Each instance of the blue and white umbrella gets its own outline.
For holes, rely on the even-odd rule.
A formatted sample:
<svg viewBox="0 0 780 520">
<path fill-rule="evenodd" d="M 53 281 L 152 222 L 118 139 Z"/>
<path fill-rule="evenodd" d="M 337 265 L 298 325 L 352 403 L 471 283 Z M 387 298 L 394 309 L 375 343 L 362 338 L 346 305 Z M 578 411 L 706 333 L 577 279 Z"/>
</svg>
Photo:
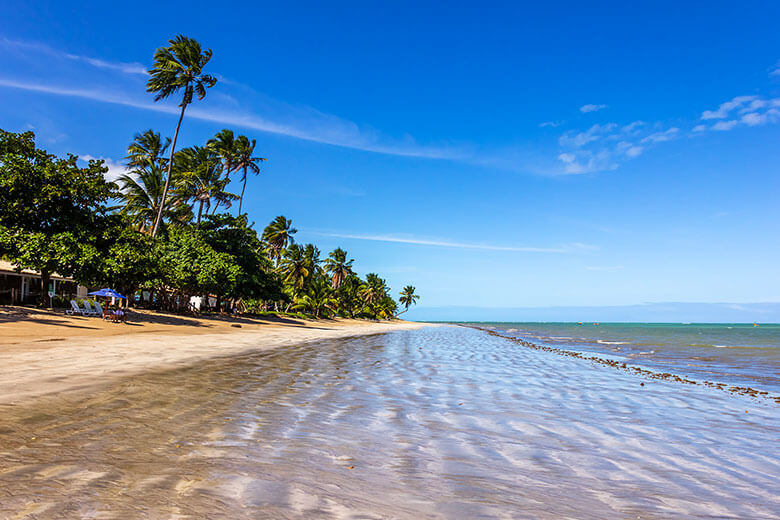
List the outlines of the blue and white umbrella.
<svg viewBox="0 0 780 520">
<path fill-rule="evenodd" d="M 88 293 L 89 295 L 98 296 L 126 299 L 126 297 L 120 294 L 112 289 L 108 288 L 104 288 L 99 290 Z"/>
</svg>

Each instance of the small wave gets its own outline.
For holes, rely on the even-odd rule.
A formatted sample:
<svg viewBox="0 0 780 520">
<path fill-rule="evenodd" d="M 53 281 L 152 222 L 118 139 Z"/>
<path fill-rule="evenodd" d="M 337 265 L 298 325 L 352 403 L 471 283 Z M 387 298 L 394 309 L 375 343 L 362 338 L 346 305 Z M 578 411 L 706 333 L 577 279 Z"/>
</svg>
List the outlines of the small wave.
<svg viewBox="0 0 780 520">
<path fill-rule="evenodd" d="M 515 328 L 509 328 L 511 329 L 507 329 L 506 332 L 517 332 L 520 330 Z"/>
<path fill-rule="evenodd" d="M 601 344 L 612 345 L 619 345 L 628 344 L 631 342 L 625 342 L 615 341 L 613 342 L 601 340 L 597 340 L 597 343 Z"/>
<path fill-rule="evenodd" d="M 559 340 L 572 340 L 575 338 L 569 337 L 562 337 L 550 336 L 549 340 L 550 339 Z"/>
<path fill-rule="evenodd" d="M 650 350 L 652 351 L 645 351 L 639 352 L 639 355 L 647 355 L 654 354 L 655 352 L 655 350 Z"/>
</svg>

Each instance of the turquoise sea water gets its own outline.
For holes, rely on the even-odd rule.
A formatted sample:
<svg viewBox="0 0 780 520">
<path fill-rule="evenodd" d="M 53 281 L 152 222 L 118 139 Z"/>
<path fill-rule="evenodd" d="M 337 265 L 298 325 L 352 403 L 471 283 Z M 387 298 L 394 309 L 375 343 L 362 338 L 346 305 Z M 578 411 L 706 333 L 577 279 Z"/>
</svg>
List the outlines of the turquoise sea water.
<svg viewBox="0 0 780 520">
<path fill-rule="evenodd" d="M 534 343 L 573 351 L 594 352 L 635 365 L 709 381 L 753 387 L 776 393 L 780 392 L 780 324 L 715 324 L 623 323 L 479 323 L 480 326 L 492 328 L 503 334 L 523 338 Z"/>
</svg>

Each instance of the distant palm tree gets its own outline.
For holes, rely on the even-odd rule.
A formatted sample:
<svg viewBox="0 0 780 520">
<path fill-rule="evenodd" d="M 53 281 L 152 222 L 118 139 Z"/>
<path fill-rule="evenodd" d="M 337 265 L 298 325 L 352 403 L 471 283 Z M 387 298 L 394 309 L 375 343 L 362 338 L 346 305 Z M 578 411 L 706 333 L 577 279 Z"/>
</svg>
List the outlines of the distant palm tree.
<svg viewBox="0 0 780 520">
<path fill-rule="evenodd" d="M 277 267 L 283 251 L 289 244 L 294 244 L 293 234 L 297 233 L 297 229 L 291 227 L 291 220 L 280 215 L 275 218 L 265 229 L 262 237 L 267 246 L 269 257 L 273 259 Z"/>
<path fill-rule="evenodd" d="M 293 294 L 297 295 L 303 288 L 312 271 L 304 248 L 296 244 L 291 244 L 285 251 L 280 266 L 280 270 L 284 277 L 284 282 L 293 288 Z"/>
<path fill-rule="evenodd" d="M 238 215 L 241 216 L 242 203 L 247 181 L 247 172 L 249 171 L 256 175 L 260 173 L 259 163 L 267 160 L 266 158 L 258 157 L 253 157 L 254 150 L 256 146 L 256 139 L 249 140 L 246 136 L 242 135 L 237 138 L 237 153 L 235 159 L 236 169 L 243 169 L 242 179 L 243 186 L 239 200 L 239 204 Z"/>
<path fill-rule="evenodd" d="M 353 259 L 347 260 L 347 252 L 340 248 L 337 248 L 329 254 L 329 258 L 324 261 L 325 269 L 331 276 L 332 286 L 334 289 L 338 289 L 349 275 L 353 273 L 352 269 Z"/>
<path fill-rule="evenodd" d="M 167 162 L 163 155 L 171 142 L 171 139 L 167 137 L 163 140 L 160 134 L 150 129 L 142 133 L 136 134 L 133 141 L 128 147 L 128 154 L 126 158 L 129 168 L 141 168 L 151 164 L 158 164 Z"/>
<path fill-rule="evenodd" d="M 181 105 L 181 111 L 170 150 L 170 154 L 160 208 L 153 227 L 152 236 L 156 235 L 162 216 L 162 210 L 164 206 L 171 179 L 171 170 L 178 136 L 185 110 L 188 104 L 192 103 L 194 94 L 201 100 L 205 97 L 207 88 L 213 87 L 217 82 L 216 78 L 201 72 L 212 56 L 212 50 L 202 51 L 200 44 L 195 40 L 179 34 L 177 37 L 169 41 L 170 46 L 158 48 L 154 56 L 155 63 L 153 68 L 148 71 L 150 78 L 147 83 L 146 91 L 156 93 L 155 102 L 164 99 L 184 89 Z"/>
<path fill-rule="evenodd" d="M 222 165 L 218 157 L 210 148 L 197 146 L 183 149 L 175 155 L 175 170 L 179 178 L 176 183 L 184 197 L 189 198 L 199 205 L 197 216 L 196 228 L 199 228 L 204 207 L 208 211 L 214 203 L 215 211 L 221 204 L 229 208 L 232 201 L 239 197 L 225 190 L 229 180 L 222 176 Z"/>
<path fill-rule="evenodd" d="M 233 131 L 228 129 L 223 129 L 207 142 L 207 146 L 213 149 L 222 161 L 225 175 L 228 179 L 230 174 L 238 168 L 237 164 L 238 144 Z"/>
<path fill-rule="evenodd" d="M 408 285 L 401 291 L 399 301 L 405 307 L 403 312 L 406 312 L 411 305 L 415 304 L 418 299 L 420 298 L 419 295 L 415 294 L 415 290 L 416 290 L 414 286 Z"/>
</svg>

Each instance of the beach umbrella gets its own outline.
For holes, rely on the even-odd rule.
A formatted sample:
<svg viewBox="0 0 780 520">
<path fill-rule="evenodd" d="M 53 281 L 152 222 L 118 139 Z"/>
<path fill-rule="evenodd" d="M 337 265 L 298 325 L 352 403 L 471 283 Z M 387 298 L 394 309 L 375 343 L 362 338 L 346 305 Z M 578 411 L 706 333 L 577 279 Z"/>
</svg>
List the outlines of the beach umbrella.
<svg viewBox="0 0 780 520">
<path fill-rule="evenodd" d="M 108 288 L 104 288 L 99 290 L 88 293 L 89 295 L 109 297 L 125 299 L 127 298 L 112 289 Z"/>
</svg>

